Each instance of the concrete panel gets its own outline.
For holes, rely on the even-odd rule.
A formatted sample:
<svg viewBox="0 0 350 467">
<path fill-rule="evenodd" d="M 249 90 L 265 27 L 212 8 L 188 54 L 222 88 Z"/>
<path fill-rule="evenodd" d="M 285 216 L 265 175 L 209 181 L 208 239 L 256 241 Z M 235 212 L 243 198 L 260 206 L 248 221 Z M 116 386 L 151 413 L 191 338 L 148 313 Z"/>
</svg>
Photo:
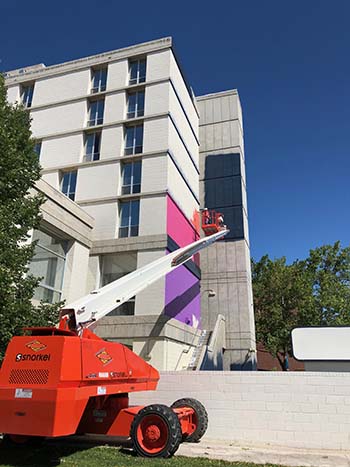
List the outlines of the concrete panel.
<svg viewBox="0 0 350 467">
<path fill-rule="evenodd" d="M 140 236 L 147 235 L 152 235 L 161 234 L 166 232 L 166 196 L 149 197 L 141 198 L 140 205 L 140 213 L 139 234 Z"/>
<path fill-rule="evenodd" d="M 161 113 L 165 113 L 169 111 L 169 105 L 170 83 L 168 82 L 159 83 L 147 86 L 145 90 L 145 116 Z"/>
<path fill-rule="evenodd" d="M 67 264 L 65 269 L 65 273 L 63 286 L 62 297 L 68 303 L 73 301 L 87 294 L 87 278 L 89 258 L 89 248 L 76 241 L 70 248 L 67 257 Z"/>
<path fill-rule="evenodd" d="M 42 179 L 56 189 L 59 190 L 60 188 L 59 171 L 57 171 L 48 173 L 42 175 Z"/>
<path fill-rule="evenodd" d="M 106 159 L 123 156 L 124 142 L 124 137 L 123 126 L 121 125 L 116 127 L 110 128 L 104 128 L 102 132 L 100 152 L 100 159 Z"/>
<path fill-rule="evenodd" d="M 147 56 L 146 81 L 156 80 L 169 78 L 170 74 L 170 63 L 171 51 L 172 50 L 169 49 L 158 52 L 149 53 Z"/>
<path fill-rule="evenodd" d="M 142 160 L 141 187 L 141 192 L 145 193 L 149 192 L 160 191 L 165 191 L 167 188 L 167 173 L 168 157 L 166 153 L 156 157 L 147 157 Z"/>
<path fill-rule="evenodd" d="M 186 113 L 188 118 L 193 124 L 194 130 L 198 138 L 198 115 L 194 104 L 192 98 L 186 85 L 177 63 L 173 54 L 171 54 L 170 63 L 170 76 L 173 84 L 175 88 L 177 94 Z"/>
<path fill-rule="evenodd" d="M 86 205 L 82 206 L 85 211 L 92 216 L 95 220 L 95 227 L 93 233 L 93 240 L 100 240 L 116 238 L 117 234 L 117 226 L 118 208 L 117 201 L 113 201 L 115 202 L 102 203 Z"/>
<path fill-rule="evenodd" d="M 182 177 L 172 161 L 169 159 L 168 168 L 168 190 L 170 195 L 180 208 L 188 219 L 195 219 L 199 206 L 197 202 L 192 193 L 191 193 Z"/>
<path fill-rule="evenodd" d="M 165 277 L 163 277 L 147 288 L 136 296 L 135 315 L 159 315 L 163 312 L 165 304 Z M 157 250 L 153 251 L 138 251 L 137 269 L 150 263 L 155 260 L 164 256 L 166 252 L 163 250 Z"/>
<path fill-rule="evenodd" d="M 91 78 L 90 69 L 85 69 L 63 74 L 58 76 L 43 78 L 36 81 L 35 84 L 32 106 L 45 105 L 55 102 L 72 99 L 86 95 L 90 92 L 90 88 Z"/>
<path fill-rule="evenodd" d="M 128 59 L 124 59 L 113 63 L 109 63 L 108 67 L 107 86 L 107 90 L 123 87 L 128 84 Z"/>
<path fill-rule="evenodd" d="M 13 86 L 9 86 L 7 89 L 7 99 L 9 103 L 14 104 L 15 102 L 19 102 L 20 98 L 20 87 L 19 85 L 15 85 Z"/>
<path fill-rule="evenodd" d="M 80 129 L 84 127 L 87 117 L 87 105 L 85 101 L 78 101 L 80 102 L 69 103 L 57 106 L 55 106 L 31 112 L 32 120 L 31 128 L 34 137 L 41 137 L 52 134 L 62 132 Z"/>
<path fill-rule="evenodd" d="M 192 189 L 198 198 L 199 195 L 199 185 L 198 180 L 199 176 L 195 166 L 190 157 L 173 125 L 169 125 L 169 148 L 172 156 Z M 196 152 L 198 156 L 198 151 L 196 151 Z M 196 163 L 198 168 L 198 161 L 197 163 Z"/>
<path fill-rule="evenodd" d="M 150 120 L 146 120 L 144 123 L 143 151 L 144 152 L 153 152 L 166 151 L 168 148 L 168 136 L 169 120 L 167 116 L 159 118 Z"/>
<path fill-rule="evenodd" d="M 117 121 L 123 120 L 126 116 L 126 94 L 123 90 L 123 92 L 119 92 L 114 94 L 106 95 L 105 99 L 104 120 L 105 124 Z"/>
<path fill-rule="evenodd" d="M 120 182 L 120 175 L 119 162 L 115 162 L 102 165 L 92 165 L 79 168 L 76 196 L 76 202 L 88 200 L 94 200 L 102 198 L 117 196 Z"/>
<path fill-rule="evenodd" d="M 43 169 L 47 169 L 55 167 L 59 167 L 76 163 L 78 163 L 82 160 L 83 148 L 83 131 L 82 133 L 71 135 L 65 135 L 65 136 L 47 139 L 42 142 L 40 157 L 40 162 Z"/>
</svg>

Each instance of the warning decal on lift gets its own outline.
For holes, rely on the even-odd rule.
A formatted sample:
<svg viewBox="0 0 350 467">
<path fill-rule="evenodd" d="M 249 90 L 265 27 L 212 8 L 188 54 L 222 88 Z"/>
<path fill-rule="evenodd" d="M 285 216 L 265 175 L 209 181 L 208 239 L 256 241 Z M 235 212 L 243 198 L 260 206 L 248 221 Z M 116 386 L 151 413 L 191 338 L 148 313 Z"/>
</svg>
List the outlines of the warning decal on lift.
<svg viewBox="0 0 350 467">
<path fill-rule="evenodd" d="M 20 398 L 31 399 L 32 397 L 32 390 L 30 389 L 16 389 L 15 392 L 15 398 Z"/>
</svg>

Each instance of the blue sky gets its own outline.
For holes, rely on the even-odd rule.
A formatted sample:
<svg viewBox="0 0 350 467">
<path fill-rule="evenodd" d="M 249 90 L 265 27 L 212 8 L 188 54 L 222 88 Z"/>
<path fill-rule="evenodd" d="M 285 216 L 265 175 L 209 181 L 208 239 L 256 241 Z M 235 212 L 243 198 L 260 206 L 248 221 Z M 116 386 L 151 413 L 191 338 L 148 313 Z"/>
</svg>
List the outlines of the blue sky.
<svg viewBox="0 0 350 467">
<path fill-rule="evenodd" d="M 295 0 L 291 2 L 272 0 L 223 0 L 219 2 L 163 1 L 125 2 L 105 0 L 80 2 L 76 0 L 55 2 L 36 0 L 28 1 L 12 0 L 0 6 L 0 69 L 7 70 L 42 62 L 48 65 L 170 35 L 174 38 L 176 49 L 188 80 L 197 95 L 233 88 L 239 89 L 243 107 L 244 117 L 251 251 L 256 260 L 266 253 L 273 257 L 287 256 L 288 260 L 305 257 L 311 248 L 340 239 L 343 246 L 349 245 L 350 219 L 350 65 L 349 55 L 350 37 L 350 2 L 343 0 Z"/>
</svg>

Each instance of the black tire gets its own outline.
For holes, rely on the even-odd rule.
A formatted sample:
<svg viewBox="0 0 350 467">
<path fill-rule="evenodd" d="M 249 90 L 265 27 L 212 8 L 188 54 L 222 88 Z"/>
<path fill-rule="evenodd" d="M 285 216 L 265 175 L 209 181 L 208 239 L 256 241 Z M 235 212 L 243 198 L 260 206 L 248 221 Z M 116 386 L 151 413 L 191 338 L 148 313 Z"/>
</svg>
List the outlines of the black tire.
<svg viewBox="0 0 350 467">
<path fill-rule="evenodd" d="M 142 457 L 154 457 L 169 458 L 177 451 L 182 439 L 182 435 L 180 423 L 177 416 L 168 406 L 160 404 L 155 404 L 144 407 L 135 417 L 131 425 L 130 435 L 133 445 L 134 450 Z"/>
<path fill-rule="evenodd" d="M 191 398 L 183 398 L 174 402 L 171 406 L 171 408 L 176 408 L 189 407 L 193 409 L 195 413 L 196 428 L 194 432 L 189 435 L 184 435 L 182 441 L 185 442 L 198 443 L 205 433 L 207 429 L 208 425 L 208 415 L 206 410 L 202 403 L 195 399 Z"/>
</svg>

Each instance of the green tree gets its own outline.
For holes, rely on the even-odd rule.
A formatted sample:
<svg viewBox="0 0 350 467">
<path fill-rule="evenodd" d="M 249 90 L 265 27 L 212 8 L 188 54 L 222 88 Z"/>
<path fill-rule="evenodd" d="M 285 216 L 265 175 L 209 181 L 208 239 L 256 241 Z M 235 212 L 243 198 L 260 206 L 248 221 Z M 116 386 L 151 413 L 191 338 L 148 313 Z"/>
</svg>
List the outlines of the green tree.
<svg viewBox="0 0 350 467">
<path fill-rule="evenodd" d="M 28 232 L 40 225 L 40 207 L 44 201 L 41 195 L 28 194 L 40 177 L 40 167 L 37 156 L 34 150 L 34 142 L 31 138 L 29 113 L 20 105 L 11 106 L 7 101 L 6 92 L 3 78 L 0 74 L 0 226 L 0 362 L 3 357 L 8 342 L 13 335 L 21 333 L 24 326 L 36 326 L 49 324 L 56 322 L 57 312 L 57 306 L 42 304 L 36 309 L 31 301 L 40 279 L 28 274 L 28 265 L 33 256 L 35 244 L 28 244 Z"/>
<path fill-rule="evenodd" d="M 297 326 L 330 325 L 350 325 L 350 247 L 342 248 L 338 241 L 333 245 L 327 245 L 311 250 L 307 259 L 287 265 L 285 257 L 273 260 L 266 255 L 256 262 L 252 259 L 252 278 L 257 340 L 262 343 L 267 350 L 278 359 L 282 369 L 286 369 L 287 356 L 291 356 L 291 330 Z"/>
</svg>

